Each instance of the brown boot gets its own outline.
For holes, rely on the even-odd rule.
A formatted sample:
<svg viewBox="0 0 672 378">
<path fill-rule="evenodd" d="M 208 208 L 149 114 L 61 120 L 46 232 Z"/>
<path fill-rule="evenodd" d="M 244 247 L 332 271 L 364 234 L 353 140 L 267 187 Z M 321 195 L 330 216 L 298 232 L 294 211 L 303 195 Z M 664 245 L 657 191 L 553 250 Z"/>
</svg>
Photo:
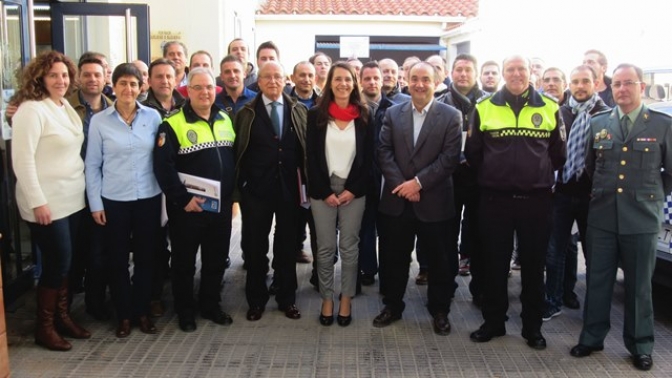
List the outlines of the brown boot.
<svg viewBox="0 0 672 378">
<path fill-rule="evenodd" d="M 38 286 L 37 291 L 37 315 L 35 335 L 35 343 L 51 350 L 60 351 L 67 351 L 72 348 L 71 344 L 62 338 L 56 331 L 54 327 L 54 318 L 58 293 L 56 289 Z"/>
<path fill-rule="evenodd" d="M 61 286 L 58 290 L 58 296 L 56 308 L 55 324 L 59 332 L 67 336 L 77 339 L 88 339 L 91 337 L 91 333 L 74 322 L 69 315 L 68 294 L 68 282 L 65 278 Z"/>
</svg>

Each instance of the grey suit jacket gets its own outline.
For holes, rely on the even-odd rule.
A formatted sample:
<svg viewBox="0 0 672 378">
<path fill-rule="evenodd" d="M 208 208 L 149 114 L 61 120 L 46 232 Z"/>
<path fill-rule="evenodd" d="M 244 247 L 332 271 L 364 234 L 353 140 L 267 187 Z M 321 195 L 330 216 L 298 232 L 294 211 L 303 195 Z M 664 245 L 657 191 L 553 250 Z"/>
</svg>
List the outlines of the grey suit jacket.
<svg viewBox="0 0 672 378">
<path fill-rule="evenodd" d="M 592 176 L 593 187 L 588 217 L 588 224 L 593 227 L 620 234 L 656 233 L 660 230 L 662 206 L 665 197 L 672 189 L 672 117 L 648 108 L 645 105 L 626 138 L 622 133 L 617 108 L 593 116 L 591 120 L 591 132 L 587 143 L 586 166 L 587 173 Z"/>
<path fill-rule="evenodd" d="M 419 202 L 413 203 L 414 212 L 418 219 L 424 222 L 435 222 L 449 220 L 455 213 L 452 174 L 459 163 L 461 144 L 462 116 L 459 111 L 443 103 L 433 101 L 426 116 L 415 146 L 413 142 L 413 118 L 412 101 L 387 108 L 380 133 L 380 145 L 377 151 L 381 170 L 385 181 L 379 207 L 381 213 L 392 216 L 398 216 L 402 214 L 407 201 L 390 192 L 401 183 L 417 176 L 422 186 Z"/>
</svg>

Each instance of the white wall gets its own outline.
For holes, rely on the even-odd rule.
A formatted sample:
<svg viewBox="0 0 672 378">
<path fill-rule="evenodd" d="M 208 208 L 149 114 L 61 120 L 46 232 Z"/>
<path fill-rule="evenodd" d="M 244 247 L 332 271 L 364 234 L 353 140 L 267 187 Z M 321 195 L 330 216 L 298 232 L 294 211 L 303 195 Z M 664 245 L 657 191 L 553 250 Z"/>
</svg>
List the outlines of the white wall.
<svg viewBox="0 0 672 378">
<path fill-rule="evenodd" d="M 206 50 L 213 56 L 215 67 L 226 54 L 226 49 L 229 42 L 237 36 L 252 41 L 254 30 L 254 13 L 257 1 L 205 0 L 192 1 L 176 0 L 145 0 L 141 2 L 150 6 L 150 32 L 163 31 L 181 32 L 182 41 L 188 48 L 190 54 L 198 50 Z M 109 2 L 139 3 L 139 0 L 113 0 Z M 239 23 L 241 35 L 236 35 L 236 19 Z"/>
<path fill-rule="evenodd" d="M 439 37 L 442 31 L 440 22 L 429 23 L 425 22 L 396 22 L 374 21 L 357 21 L 293 20 L 286 21 L 282 20 L 266 20 L 259 17 L 256 22 L 255 40 L 257 45 L 265 41 L 271 40 L 279 47 L 281 54 L 280 59 L 286 70 L 291 69 L 298 61 L 307 60 L 315 51 L 315 35 L 368 36 L 418 36 L 427 37 L 434 36 Z"/>
</svg>

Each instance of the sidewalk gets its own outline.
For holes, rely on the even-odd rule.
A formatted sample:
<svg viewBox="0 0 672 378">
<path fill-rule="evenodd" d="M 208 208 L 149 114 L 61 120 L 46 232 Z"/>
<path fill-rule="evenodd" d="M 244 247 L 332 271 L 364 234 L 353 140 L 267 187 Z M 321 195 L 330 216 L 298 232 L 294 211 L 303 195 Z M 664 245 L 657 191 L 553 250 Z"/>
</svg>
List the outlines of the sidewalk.
<svg viewBox="0 0 672 378">
<path fill-rule="evenodd" d="M 547 350 L 537 351 L 528 348 L 521 336 L 520 301 L 520 272 L 515 272 L 509 281 L 510 305 L 506 336 L 481 344 L 471 342 L 468 335 L 482 323 L 481 312 L 472 305 L 468 287 L 469 277 L 458 277 L 459 288 L 454 299 L 449 317 L 453 332 L 444 338 L 432 332 L 431 317 L 425 308 L 426 286 L 416 286 L 414 280 L 418 267 L 413 263 L 405 299 L 407 304 L 403 319 L 386 328 L 374 328 L 371 323 L 382 307 L 376 286 L 364 287 L 362 294 L 353 300 L 353 323 L 348 327 L 322 327 L 318 321 L 321 299 L 309 283 L 311 264 L 297 264 L 298 285 L 297 304 L 302 313 L 301 320 L 287 320 L 271 298 L 261 321 L 250 322 L 245 319 L 247 308 L 244 292 L 245 273 L 240 255 L 240 218 L 234 221 L 231 256 L 233 265 L 226 273 L 222 308 L 233 316 L 234 324 L 223 327 L 197 317 L 198 331 L 187 334 L 179 330 L 170 295 L 166 296 L 169 312 L 157 321 L 160 332 L 156 335 L 145 335 L 135 328 L 128 338 L 118 339 L 114 336 L 115 322 L 97 323 L 84 312 L 83 295 L 78 295 L 73 304 L 73 316 L 94 334 L 90 340 L 72 340 L 73 348 L 71 352 L 51 352 L 35 345 L 32 337 L 35 308 L 34 291 L 19 300 L 18 308 L 7 314 L 10 366 L 13 377 L 248 377 L 597 377 L 670 377 L 672 372 L 672 304 L 669 292 L 656 293 L 656 341 L 653 370 L 646 373 L 635 370 L 622 341 L 623 294 L 622 275 L 616 288 L 612 313 L 612 329 L 605 342 L 605 350 L 583 359 L 571 358 L 569 351 L 577 342 L 581 326 L 581 310 L 563 309 L 563 314 L 545 323 L 542 330 L 548 342 Z M 577 293 L 582 299 L 585 293 L 585 272 L 581 259 Z"/>
</svg>

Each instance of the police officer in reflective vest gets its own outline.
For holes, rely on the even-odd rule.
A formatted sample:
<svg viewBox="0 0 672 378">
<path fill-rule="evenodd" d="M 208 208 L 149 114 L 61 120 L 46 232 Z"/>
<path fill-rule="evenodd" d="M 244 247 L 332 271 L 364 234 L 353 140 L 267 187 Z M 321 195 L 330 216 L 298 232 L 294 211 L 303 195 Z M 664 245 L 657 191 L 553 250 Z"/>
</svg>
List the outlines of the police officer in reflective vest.
<svg viewBox="0 0 672 378">
<path fill-rule="evenodd" d="M 544 307 L 544 265 L 551 227 L 552 194 L 551 189 L 554 183 L 554 171 L 563 166 L 566 156 L 565 131 L 556 101 L 537 92 L 529 82 L 530 70 L 529 60 L 520 56 L 512 56 L 504 60 L 503 75 L 506 83 L 504 88 L 479 102 L 472 120 L 465 148 L 466 161 L 478 171 L 478 182 L 481 188 L 479 223 L 485 263 L 484 276 L 489 277 L 489 282 L 484 288 L 482 310 L 485 323 L 470 336 L 474 342 L 485 342 L 506 333 L 505 323 L 507 319 L 508 301 L 507 282 L 514 230 L 518 237 L 522 287 L 522 335 L 532 349 L 545 349 L 546 341 L 541 333 L 542 315 Z"/>
<path fill-rule="evenodd" d="M 171 225 L 169 231 L 172 250 L 172 287 L 180 328 L 185 332 L 193 332 L 196 328 L 194 317 L 193 278 L 195 271 L 195 258 L 200 245 L 202 262 L 199 303 L 201 317 L 223 325 L 229 324 L 233 321 L 219 306 L 222 281 L 228 256 L 231 230 L 231 200 L 235 170 L 233 147 L 235 136 L 230 117 L 214 105 L 215 93 L 215 79 L 210 69 L 196 68 L 188 73 L 188 101 L 180 111 L 169 117 L 160 125 L 154 153 L 154 171 L 166 199 L 166 210 Z M 186 174 L 220 183 L 219 205 L 215 206 L 203 196 L 192 194 L 185 185 L 184 176 L 180 177 L 177 173 Z"/>
</svg>

